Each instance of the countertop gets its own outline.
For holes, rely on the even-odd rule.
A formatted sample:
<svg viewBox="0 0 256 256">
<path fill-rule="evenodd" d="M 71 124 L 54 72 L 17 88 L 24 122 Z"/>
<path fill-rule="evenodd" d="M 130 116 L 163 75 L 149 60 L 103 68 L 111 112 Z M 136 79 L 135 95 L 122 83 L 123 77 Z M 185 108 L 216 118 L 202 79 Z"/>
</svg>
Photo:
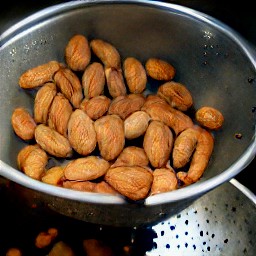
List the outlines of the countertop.
<svg viewBox="0 0 256 256">
<path fill-rule="evenodd" d="M 243 1 L 243 4 L 233 2 L 231 5 L 229 1 L 219 1 L 209 0 L 205 1 L 193 0 L 180 0 L 175 1 L 162 1 L 183 5 L 205 13 L 213 17 L 218 19 L 228 25 L 243 36 L 251 44 L 256 47 L 256 34 L 255 30 L 256 24 L 256 18 L 251 1 Z M 36 1 L 31 0 L 19 1 L 11 0 L 6 3 L 7 7 L 0 10 L 0 34 L 15 23 L 29 15 L 39 10 L 52 5 L 69 1 L 54 0 Z M 256 159 L 254 159 L 249 166 L 240 172 L 235 178 L 252 191 L 252 192 L 256 193 L 256 184 L 254 178 L 254 170 L 256 163 Z"/>
</svg>

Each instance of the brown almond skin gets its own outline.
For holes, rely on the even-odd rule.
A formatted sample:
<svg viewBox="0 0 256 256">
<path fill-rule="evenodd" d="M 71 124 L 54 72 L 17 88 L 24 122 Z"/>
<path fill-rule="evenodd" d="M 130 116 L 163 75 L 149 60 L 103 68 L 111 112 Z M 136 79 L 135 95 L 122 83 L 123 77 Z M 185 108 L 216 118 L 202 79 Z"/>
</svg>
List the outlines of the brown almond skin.
<svg viewBox="0 0 256 256">
<path fill-rule="evenodd" d="M 143 105 L 145 101 L 145 99 L 143 95 L 139 94 L 130 94 L 123 96 L 119 96 L 114 99 L 111 103 L 108 110 L 108 114 L 114 114 L 119 116 L 123 119 L 124 119 L 134 112 L 137 111 L 139 111 Z"/>
<path fill-rule="evenodd" d="M 133 57 L 127 57 L 124 61 L 123 65 L 124 75 L 127 85 L 129 89 L 130 93 L 141 93 L 146 89 L 147 77 L 146 71 L 144 67 L 141 62 L 137 59 Z"/>
<path fill-rule="evenodd" d="M 155 169 L 153 172 L 153 181 L 151 189 L 150 195 L 153 195 L 166 192 L 172 191 L 177 189 L 178 187 L 178 179 L 177 179 L 175 171 L 171 168 L 158 168 L 160 169 Z"/>
<path fill-rule="evenodd" d="M 195 151 L 193 154 L 188 171 L 186 172 L 181 171 L 177 173 L 177 177 L 183 182 L 185 186 L 196 182 L 200 179 L 207 167 L 213 151 L 214 147 L 214 138 L 211 132 L 210 132 L 205 129 L 201 128 L 200 133 Z"/>
<path fill-rule="evenodd" d="M 11 117 L 11 121 L 13 129 L 16 135 L 23 140 L 30 140 L 34 138 L 34 134 L 36 126 L 36 124 L 32 116 L 27 109 L 26 109 L 22 107 L 17 107 L 13 112 Z"/>
<path fill-rule="evenodd" d="M 181 111 L 171 107 L 164 99 L 162 99 L 158 96 L 153 96 L 148 98 L 147 98 L 145 103 L 141 109 L 143 111 L 147 112 L 151 118 L 152 120 L 156 120 L 160 121 L 164 123 L 172 129 L 175 133 L 177 135 L 184 130 L 194 125 L 192 119 L 187 115 Z"/>
<path fill-rule="evenodd" d="M 71 69 L 67 68 L 62 68 L 54 75 L 54 79 L 56 83 L 56 85 L 62 93 L 70 102 L 73 106 L 75 108 L 79 108 L 79 106 L 83 98 L 82 87 L 82 85 L 78 77 Z"/>
<path fill-rule="evenodd" d="M 82 85 L 85 98 L 89 99 L 103 94 L 104 90 L 105 82 L 106 82 L 104 69 L 102 64 L 98 62 L 94 62 L 90 64 L 89 64 L 85 70 L 82 76 Z"/>
<path fill-rule="evenodd" d="M 60 158 L 64 158 L 71 157 L 73 153 L 72 147 L 71 146 L 67 138 L 66 138 L 55 130 L 43 124 L 40 124 L 36 127 L 35 132 L 35 139 L 36 141 L 41 147 L 43 149 L 48 153 L 53 156 Z"/>
<path fill-rule="evenodd" d="M 34 106 L 34 119 L 37 124 L 41 123 L 46 124 L 48 119 L 49 110 L 51 105 L 54 98 L 57 93 L 57 91 L 55 83 L 51 82 L 44 84 L 37 92 L 35 97 Z"/>
<path fill-rule="evenodd" d="M 91 155 L 86 157 L 75 159 L 68 163 L 64 169 L 64 175 L 66 179 L 71 180 L 84 181 L 89 180 L 93 180 L 103 176 L 106 173 L 110 166 L 108 162 L 108 161 L 96 156 Z"/>
<path fill-rule="evenodd" d="M 150 117 L 146 112 L 142 111 L 139 110 L 139 111 L 134 112 L 125 119 L 124 121 L 125 137 L 128 139 L 134 139 L 139 137 L 143 135 L 146 131 L 149 124 L 150 118 Z"/>
<path fill-rule="evenodd" d="M 193 101 L 192 96 L 190 92 L 186 87 L 185 85 L 172 81 L 171 81 L 161 85 L 158 89 L 157 94 L 161 97 L 165 99 L 171 106 L 181 111 L 186 111 L 193 105 Z"/>
<path fill-rule="evenodd" d="M 62 186 L 65 188 L 81 191 L 88 192 L 94 192 L 94 191 L 96 184 L 94 182 L 88 181 L 76 181 L 64 180 Z"/>
<path fill-rule="evenodd" d="M 39 148 L 41 147 L 37 144 L 33 144 L 35 145 L 27 145 L 20 150 L 17 156 L 17 166 L 19 170 L 23 170 L 22 169 L 24 162 L 29 155 L 34 149 Z"/>
<path fill-rule="evenodd" d="M 101 193 L 106 194 L 118 195 L 119 193 L 112 187 L 106 182 L 103 180 L 104 181 L 100 181 L 98 184 L 97 182 L 95 188 L 94 186 L 94 190 L 93 192 Z"/>
<path fill-rule="evenodd" d="M 63 179 L 64 175 L 64 167 L 62 166 L 55 166 L 47 170 L 44 174 L 41 179 L 42 182 L 53 185 L 58 186 L 61 184 L 61 180 Z"/>
<path fill-rule="evenodd" d="M 148 127 L 144 136 L 143 145 L 143 147 L 148 157 L 150 162 L 153 167 L 158 168 L 165 167 L 169 159 L 173 144 L 173 135 L 171 131 L 167 125 L 160 121 L 151 121 Z"/>
<path fill-rule="evenodd" d="M 121 194 L 126 197 L 134 201 L 139 200 L 145 199 L 150 191 L 151 185 L 153 181 L 153 176 L 151 171 L 146 168 L 137 166 L 124 166 L 118 167 L 110 168 L 107 172 L 105 176 L 105 180 L 116 190 Z"/>
<path fill-rule="evenodd" d="M 199 108 L 196 112 L 195 117 L 196 121 L 202 126 L 211 130 L 216 130 L 220 129 L 223 125 L 224 121 L 224 117 L 222 113 L 217 109 L 212 107 L 206 106 Z"/>
<path fill-rule="evenodd" d="M 97 119 L 94 123 L 95 130 L 96 132 L 98 145 L 100 152 L 101 156 L 106 160 L 109 160 L 107 161 L 113 160 L 118 157 L 118 156 L 122 151 L 124 147 L 125 143 L 124 126 L 123 121 L 119 116 L 115 115 L 107 115 Z"/>
<path fill-rule="evenodd" d="M 90 100 L 86 99 L 84 99 L 80 105 L 80 109 L 81 109 L 86 112 L 89 117 L 94 120 L 96 120 L 102 116 L 108 111 L 111 101 L 109 98 L 104 95 L 100 95 L 92 98 Z"/>
<path fill-rule="evenodd" d="M 84 35 L 78 34 L 71 37 L 66 46 L 65 51 L 65 59 L 68 66 L 74 71 L 84 71 L 87 66 L 90 62 L 91 58 L 91 51 L 88 40 Z"/>
<path fill-rule="evenodd" d="M 105 73 L 107 84 L 108 90 L 110 95 L 114 98 L 119 97 L 117 96 L 122 96 L 127 94 L 127 91 L 125 83 L 122 72 L 120 69 L 112 68 L 107 68 L 105 69 Z"/>
<path fill-rule="evenodd" d="M 106 41 L 99 39 L 94 39 L 90 41 L 90 46 L 94 54 L 101 60 L 105 67 L 106 68 L 111 68 L 120 69 L 121 65 L 121 58 L 119 53 L 117 49 L 110 43 Z"/>
<path fill-rule="evenodd" d="M 115 162 L 111 167 L 128 166 L 148 166 L 149 162 L 148 158 L 143 148 L 142 148 L 135 146 L 128 146 L 124 148 L 124 149 L 118 157 Z"/>
<path fill-rule="evenodd" d="M 59 133 L 64 136 L 67 137 L 68 122 L 73 111 L 73 110 L 72 106 L 67 98 L 61 93 L 57 93 L 53 100 L 49 111 L 47 123 L 49 127 L 54 129 Z"/>
<path fill-rule="evenodd" d="M 181 132 L 175 139 L 172 153 L 173 165 L 174 168 L 181 168 L 185 166 L 191 159 L 193 153 L 196 147 L 200 133 L 200 131 L 195 127 L 191 127 Z"/>
<path fill-rule="evenodd" d="M 83 110 L 77 109 L 71 114 L 68 124 L 68 139 L 71 145 L 75 151 L 84 156 L 88 155 L 95 149 L 97 141 L 96 136 L 96 134 L 93 121 L 91 119 Z"/>
<path fill-rule="evenodd" d="M 53 81 L 53 77 L 55 73 L 59 70 L 61 66 L 59 62 L 55 61 L 50 61 L 50 62 L 39 65 L 26 71 L 21 75 L 19 79 L 19 83 L 20 87 L 26 89 L 30 89 L 35 88 L 41 86 L 46 83 L 49 82 Z"/>
<path fill-rule="evenodd" d="M 152 58 L 148 59 L 145 65 L 145 70 L 146 68 L 147 75 L 154 79 L 162 81 L 166 81 L 171 80 L 174 78 L 176 71 L 174 67 L 171 64 L 164 60 L 156 58 Z"/>
<path fill-rule="evenodd" d="M 25 148 L 26 152 L 24 156 L 24 151 L 21 151 L 18 156 L 20 170 L 21 170 L 28 176 L 32 178 L 37 180 L 41 180 L 41 178 L 45 170 L 45 168 L 48 162 L 48 157 L 45 151 L 41 148 L 37 146 L 34 147 L 27 150 Z M 25 157 L 22 160 L 21 157 Z"/>
</svg>

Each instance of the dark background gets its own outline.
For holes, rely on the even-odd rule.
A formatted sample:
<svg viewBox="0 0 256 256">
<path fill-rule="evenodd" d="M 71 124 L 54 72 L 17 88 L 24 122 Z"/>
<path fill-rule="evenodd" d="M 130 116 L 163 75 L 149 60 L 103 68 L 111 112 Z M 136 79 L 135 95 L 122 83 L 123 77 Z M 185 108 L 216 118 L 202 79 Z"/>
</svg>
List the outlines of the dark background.
<svg viewBox="0 0 256 256">
<path fill-rule="evenodd" d="M 175 0 L 173 1 L 161 1 L 164 2 L 168 2 L 183 5 L 205 13 L 225 23 L 234 29 L 256 48 L 256 20 L 255 9 L 253 6 L 253 1 L 245 0 L 241 2 L 236 2 L 224 0 Z M 0 13 L 0 33 L 1 33 L 16 22 L 41 9 L 59 3 L 67 2 L 69 1 L 53 0 L 46 0 L 42 1 L 32 0 L 26 0 L 20 1 L 10 0 L 5 2 L 5 8 L 1 8 Z M 256 159 L 254 159 L 250 165 L 236 176 L 235 178 L 256 194 L 256 183 L 254 178 Z M 256 104 L 256 98 L 255 100 L 255 106 Z"/>
</svg>

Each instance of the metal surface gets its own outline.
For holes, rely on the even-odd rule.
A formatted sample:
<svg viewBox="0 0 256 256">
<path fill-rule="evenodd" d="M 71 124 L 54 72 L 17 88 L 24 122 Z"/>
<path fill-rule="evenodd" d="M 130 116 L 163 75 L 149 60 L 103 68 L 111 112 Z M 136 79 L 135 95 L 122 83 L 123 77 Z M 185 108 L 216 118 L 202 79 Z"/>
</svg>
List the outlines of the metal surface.
<svg viewBox="0 0 256 256">
<path fill-rule="evenodd" d="M 255 227 L 256 219 L 256 196 L 234 179 L 229 183 L 225 184 L 204 196 L 180 213 L 167 220 L 152 227 L 158 236 L 154 239 L 154 249 L 146 253 L 147 256 L 166 256 L 170 255 L 181 256 L 185 255 L 196 256 L 212 255 L 216 256 L 221 255 L 230 256 L 255 255 L 256 249 L 256 231 Z"/>
<path fill-rule="evenodd" d="M 254 82 L 255 74 L 255 60 L 250 48 L 244 40 L 231 29 L 217 20 L 202 13 L 181 6 L 157 2 L 139 1 L 75 1 L 48 8 L 37 13 L 15 25 L 1 35 L 0 40 L 0 59 L 5 60 L 1 67 L 0 74 L 1 103 L 0 116 L 1 121 L 0 130 L 0 141 L 2 146 L 0 150 L 0 174 L 29 190 L 25 197 L 37 198 L 56 210 L 79 219 L 106 224 L 130 226 L 155 222 L 181 211 L 199 197 L 229 180 L 236 175 L 248 165 L 254 157 L 256 149 L 255 130 L 255 114 L 252 110 L 255 106 L 256 90 Z M 221 110 L 225 118 L 225 123 L 222 130 L 215 133 L 215 146 L 213 155 L 208 168 L 200 182 L 183 189 L 150 197 L 145 201 L 145 205 L 127 203 L 123 198 L 119 197 L 67 190 L 62 188 L 55 187 L 33 180 L 16 170 L 16 157 L 18 152 L 24 145 L 13 133 L 10 123 L 10 117 L 14 108 L 21 105 L 32 109 L 33 101 L 33 93 L 21 91 L 17 84 L 19 76 L 27 69 L 54 59 L 60 61 L 64 61 L 63 56 L 65 46 L 69 38 L 76 33 L 82 33 L 90 39 L 98 37 L 112 42 L 118 49 L 123 58 L 133 55 L 143 62 L 149 57 L 156 56 L 171 62 L 177 69 L 175 80 L 186 84 L 194 97 L 195 108 L 205 105 L 214 106 Z M 242 139 L 235 139 L 236 132 L 242 134 Z M 102 212 L 108 212 L 108 219 L 102 216 Z M 130 218 L 131 214 L 139 217 L 135 219 Z M 156 90 L 148 86 L 148 90 Z"/>
<path fill-rule="evenodd" d="M 0 239 L 0 255 L 4 255 L 9 247 L 16 247 L 20 248 L 24 255 L 32 255 L 43 256 L 47 255 L 54 243 L 62 240 L 74 250 L 77 256 L 84 255 L 82 248 L 82 240 L 90 238 L 98 239 L 103 241 L 114 249 L 115 255 L 138 256 L 167 256 L 171 255 L 180 256 L 188 255 L 193 256 L 204 256 L 208 255 L 221 256 L 254 256 L 256 249 L 255 238 L 256 240 L 256 231 L 255 227 L 256 219 L 256 198 L 254 194 L 234 179 L 220 186 L 214 190 L 206 194 L 187 208 L 179 213 L 164 221 L 145 228 L 138 227 L 124 228 L 118 228 L 110 226 L 99 225 L 78 221 L 74 218 L 70 218 L 36 206 L 28 207 L 21 201 L 17 200 L 15 195 L 10 192 L 9 188 L 5 189 L 0 186 L 0 199 L 2 203 L 6 203 L 6 207 L 1 210 L 0 215 L 1 219 L 5 219 L 1 226 Z M 58 228 L 59 233 L 57 238 L 51 245 L 44 249 L 39 249 L 34 246 L 34 241 L 37 234 L 46 230 L 52 227 Z M 123 247 L 128 245 L 131 249 L 129 253 L 124 253 Z"/>
</svg>

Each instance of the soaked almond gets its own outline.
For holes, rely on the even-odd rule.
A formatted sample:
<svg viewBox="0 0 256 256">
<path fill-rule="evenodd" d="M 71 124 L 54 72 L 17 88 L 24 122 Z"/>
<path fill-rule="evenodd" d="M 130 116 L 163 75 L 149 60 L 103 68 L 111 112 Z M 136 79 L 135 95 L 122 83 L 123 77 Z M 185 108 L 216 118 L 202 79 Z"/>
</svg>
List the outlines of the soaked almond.
<svg viewBox="0 0 256 256">
<path fill-rule="evenodd" d="M 127 57 L 124 61 L 123 65 L 124 75 L 125 79 L 129 89 L 130 93 L 141 93 L 146 89 L 147 77 L 146 71 L 144 67 L 141 62 L 137 59 L 133 57 Z"/>
<path fill-rule="evenodd" d="M 142 111 L 136 111 L 127 117 L 124 121 L 125 137 L 128 139 L 134 139 L 139 137 L 143 135 L 146 131 L 149 124 L 150 118 L 150 117 L 146 112 Z"/>
<path fill-rule="evenodd" d="M 83 110 L 77 109 L 71 114 L 68 124 L 68 139 L 71 145 L 75 151 L 84 156 L 88 155 L 89 154 L 95 149 L 97 141 L 96 138 L 96 134 L 93 121 L 91 119 Z"/>
<path fill-rule="evenodd" d="M 126 166 L 148 166 L 149 162 L 149 161 L 144 149 L 136 146 L 127 146 L 121 153 L 118 157 L 115 162 L 111 167 Z"/>
<path fill-rule="evenodd" d="M 110 95 L 114 98 L 118 97 L 119 96 L 126 95 L 127 91 L 123 76 L 122 72 L 120 69 L 112 68 L 107 68 L 105 69 L 105 73 L 107 84 L 108 90 Z"/>
<path fill-rule="evenodd" d="M 147 197 L 151 187 L 153 180 L 153 176 L 151 171 L 146 168 L 137 166 L 123 166 L 119 167 L 110 168 L 107 172 L 105 176 L 105 180 L 116 190 L 121 194 L 132 200 L 141 200 Z"/>
<path fill-rule="evenodd" d="M 176 71 L 174 67 L 171 64 L 164 60 L 156 58 L 151 58 L 146 61 L 145 68 L 148 76 L 149 76 L 154 79 L 162 81 L 166 81 L 171 80 L 174 78 Z"/>
<path fill-rule="evenodd" d="M 26 71 L 21 75 L 19 79 L 19 83 L 20 87 L 26 89 L 30 89 L 35 88 L 41 86 L 46 83 L 49 82 L 53 81 L 53 77 L 56 72 L 60 69 L 61 65 L 56 61 L 50 61 L 50 62 L 37 66 Z"/>
<path fill-rule="evenodd" d="M 118 157 L 118 156 L 122 151 L 124 147 L 125 143 L 124 126 L 123 121 L 119 116 L 115 115 L 106 115 L 96 120 L 94 124 L 97 136 L 97 140 L 101 156 L 105 159 L 109 161 L 109 160 L 113 160 Z"/>
<path fill-rule="evenodd" d="M 53 156 L 60 158 L 72 157 L 73 152 L 72 148 L 67 138 L 66 138 L 55 130 L 43 124 L 40 124 L 36 127 L 35 132 L 35 139 L 38 144 L 48 153 Z"/>
<path fill-rule="evenodd" d="M 93 180 L 103 176 L 107 171 L 108 170 L 110 165 L 109 165 L 108 161 L 105 160 L 99 157 L 90 155 L 90 156 L 85 157 L 81 158 L 78 158 L 69 162 L 64 169 L 64 175 L 66 179 L 71 180 L 82 181 Z"/>
<path fill-rule="evenodd" d="M 109 107 L 108 114 L 114 114 L 119 116 L 123 119 L 124 119 L 134 112 L 137 111 L 139 111 L 143 105 L 145 101 L 145 99 L 143 95 L 139 94 L 130 94 L 123 96 L 119 96 L 117 97 L 113 100 L 112 101 Z"/>
<path fill-rule="evenodd" d="M 147 155 L 152 166 L 156 168 L 160 168 L 166 166 L 167 163 L 169 159 L 173 144 L 173 135 L 171 131 L 168 126 L 163 123 L 159 121 L 151 121 L 148 127 L 144 136 L 143 145 L 143 147 Z"/>
<path fill-rule="evenodd" d="M 82 85 L 85 97 L 85 98 L 89 99 L 103 94 L 104 90 L 105 82 L 105 76 L 104 69 L 102 64 L 98 62 L 94 62 L 90 64 L 89 64 L 87 68 L 85 70 L 82 76 Z"/>
<path fill-rule="evenodd" d="M 77 35 L 72 36 L 68 42 L 65 49 L 65 59 L 68 66 L 74 71 L 84 71 L 91 59 L 91 52 L 88 40 L 85 36 L 80 34 L 75 34 Z"/>
<path fill-rule="evenodd" d="M 165 99 L 172 107 L 176 108 L 181 111 L 186 111 L 193 105 L 193 101 L 192 96 L 190 92 L 186 87 L 185 85 L 172 81 L 165 83 L 158 88 L 157 94 L 161 97 Z"/>
<path fill-rule="evenodd" d="M 109 98 L 103 95 L 102 95 L 91 98 L 90 100 L 89 100 L 85 98 L 80 105 L 80 109 L 81 109 L 86 112 L 86 113 L 91 119 L 96 120 L 102 116 L 108 111 L 111 101 Z"/>
<path fill-rule="evenodd" d="M 34 119 L 37 124 L 41 123 L 46 124 L 48 119 L 49 110 L 51 105 L 54 98 L 57 93 L 57 91 L 55 83 L 51 82 L 44 84 L 37 92 L 35 97 L 34 106 Z"/>
<path fill-rule="evenodd" d="M 62 179 L 64 175 L 64 168 L 61 166 L 54 166 L 46 171 L 42 177 L 42 179 L 41 177 L 42 182 L 53 185 L 57 186 L 60 185 Z"/>
<path fill-rule="evenodd" d="M 175 190 L 178 188 L 178 179 L 177 179 L 175 171 L 170 167 L 171 168 L 163 168 L 155 169 L 153 172 L 153 181 L 150 194 L 153 195 L 165 192 L 167 192 Z"/>
<path fill-rule="evenodd" d="M 54 98 L 51 105 L 48 116 L 48 121 L 47 123 L 49 127 L 54 129 L 59 133 L 67 138 L 67 134 L 68 122 L 73 111 L 73 109 L 70 103 L 66 97 L 61 93 L 57 93 L 57 94 Z"/>
<path fill-rule="evenodd" d="M 94 54 L 101 60 L 105 67 L 105 68 L 109 68 L 109 67 L 113 68 L 118 69 L 121 67 L 121 60 L 120 55 L 118 51 L 115 46 L 114 46 L 108 42 L 100 39 L 94 39 L 90 42 L 90 46 Z"/>
<path fill-rule="evenodd" d="M 41 178 L 45 170 L 45 168 L 48 162 L 48 157 L 45 151 L 39 147 L 37 146 L 32 147 L 34 148 L 30 147 L 22 150 L 18 155 L 18 160 L 19 164 L 18 164 L 21 171 L 22 171 L 28 176 L 32 178 L 37 180 L 41 180 Z"/>
<path fill-rule="evenodd" d="M 79 106 L 83 98 L 82 87 L 81 83 L 78 77 L 71 69 L 67 68 L 62 68 L 54 75 L 54 79 L 55 81 L 57 86 L 65 97 L 70 101 L 74 108 L 79 108 Z"/>
<path fill-rule="evenodd" d="M 23 140 L 30 140 L 34 138 L 34 134 L 36 126 L 36 124 L 32 116 L 28 110 L 26 108 L 22 107 L 19 107 L 15 109 L 12 114 L 11 121 L 13 129 L 17 136 L 19 137 Z"/>
<path fill-rule="evenodd" d="M 204 127 L 209 129 L 212 130 L 216 130 L 220 129 L 223 125 L 224 121 L 224 117 L 222 113 L 217 109 L 212 107 L 206 106 L 200 108 L 196 111 L 195 118 L 198 123 Z"/>
</svg>

